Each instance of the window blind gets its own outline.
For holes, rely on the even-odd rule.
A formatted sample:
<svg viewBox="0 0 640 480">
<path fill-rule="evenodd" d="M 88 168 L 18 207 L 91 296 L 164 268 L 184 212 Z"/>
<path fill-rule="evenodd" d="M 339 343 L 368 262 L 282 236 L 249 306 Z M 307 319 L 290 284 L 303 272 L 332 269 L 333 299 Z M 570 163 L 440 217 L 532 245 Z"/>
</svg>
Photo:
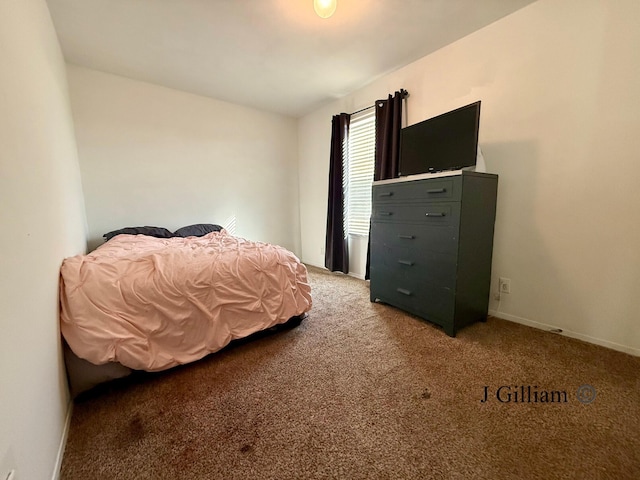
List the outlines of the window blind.
<svg viewBox="0 0 640 480">
<path fill-rule="evenodd" d="M 346 175 L 345 209 L 346 231 L 352 235 L 368 236 L 371 212 L 371 193 L 374 174 L 375 150 L 375 109 L 371 109 L 352 117 L 349 130 Z"/>
</svg>

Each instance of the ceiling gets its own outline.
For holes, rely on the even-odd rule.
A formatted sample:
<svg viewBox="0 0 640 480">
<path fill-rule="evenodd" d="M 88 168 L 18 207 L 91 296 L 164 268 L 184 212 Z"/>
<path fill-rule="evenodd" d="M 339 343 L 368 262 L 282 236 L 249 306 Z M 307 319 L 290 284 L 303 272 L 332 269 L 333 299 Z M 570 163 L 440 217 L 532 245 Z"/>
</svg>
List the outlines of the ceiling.
<svg viewBox="0 0 640 480">
<path fill-rule="evenodd" d="M 47 0 L 66 60 L 73 64 L 255 108 L 298 117 L 328 102 L 357 90 L 376 78 L 401 67 L 477 30 L 529 4 L 535 0 L 339 0 L 336 12 L 330 19 L 321 19 L 313 11 L 313 0 Z"/>
</svg>

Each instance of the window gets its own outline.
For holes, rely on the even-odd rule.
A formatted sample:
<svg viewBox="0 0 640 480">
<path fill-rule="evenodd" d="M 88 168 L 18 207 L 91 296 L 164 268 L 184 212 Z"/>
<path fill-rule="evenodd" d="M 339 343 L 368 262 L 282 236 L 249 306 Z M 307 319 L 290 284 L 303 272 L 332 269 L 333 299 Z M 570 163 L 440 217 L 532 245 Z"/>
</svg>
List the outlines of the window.
<svg viewBox="0 0 640 480">
<path fill-rule="evenodd" d="M 371 195 L 374 173 L 375 151 L 375 109 L 370 109 L 351 118 L 348 140 L 347 160 L 343 173 L 343 181 L 345 185 L 345 227 L 347 234 L 368 236 L 371 212 Z"/>
</svg>

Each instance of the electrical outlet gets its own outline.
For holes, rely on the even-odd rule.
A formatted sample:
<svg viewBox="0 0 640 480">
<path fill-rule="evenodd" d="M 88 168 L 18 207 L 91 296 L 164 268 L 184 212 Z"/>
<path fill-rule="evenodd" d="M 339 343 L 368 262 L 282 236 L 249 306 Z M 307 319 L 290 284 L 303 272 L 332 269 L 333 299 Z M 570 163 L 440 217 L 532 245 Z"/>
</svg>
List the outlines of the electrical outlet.
<svg viewBox="0 0 640 480">
<path fill-rule="evenodd" d="M 10 470 L 12 471 L 9 471 L 6 477 L 6 480 L 17 480 L 17 479 L 16 475 L 15 470 Z"/>
<path fill-rule="evenodd" d="M 507 278 L 501 277 L 499 279 L 499 292 L 502 294 L 510 294 L 511 290 L 510 284 L 511 280 Z"/>
</svg>

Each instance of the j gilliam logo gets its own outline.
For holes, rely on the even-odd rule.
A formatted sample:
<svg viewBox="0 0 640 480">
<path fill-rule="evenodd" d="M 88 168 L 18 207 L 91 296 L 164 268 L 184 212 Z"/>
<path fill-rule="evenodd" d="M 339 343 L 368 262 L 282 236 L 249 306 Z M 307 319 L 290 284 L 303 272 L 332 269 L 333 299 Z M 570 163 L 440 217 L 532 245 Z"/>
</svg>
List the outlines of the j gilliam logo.
<svg viewBox="0 0 640 480">
<path fill-rule="evenodd" d="M 567 390 L 551 389 L 545 389 L 535 385 L 503 385 L 493 389 L 489 386 L 484 386 L 480 403 L 485 403 L 494 400 L 500 403 L 512 403 L 521 404 L 525 403 L 546 404 L 558 404 L 569 403 L 569 397 Z M 579 387 L 576 393 L 576 397 L 579 402 L 583 404 L 590 404 L 596 399 L 596 390 L 592 385 L 584 384 Z"/>
<path fill-rule="evenodd" d="M 499 387 L 492 392 L 489 386 L 485 386 L 481 403 L 485 403 L 492 397 L 500 403 L 568 403 L 568 396 L 566 390 L 551 390 L 541 389 L 536 385 L 504 385 Z"/>
</svg>

